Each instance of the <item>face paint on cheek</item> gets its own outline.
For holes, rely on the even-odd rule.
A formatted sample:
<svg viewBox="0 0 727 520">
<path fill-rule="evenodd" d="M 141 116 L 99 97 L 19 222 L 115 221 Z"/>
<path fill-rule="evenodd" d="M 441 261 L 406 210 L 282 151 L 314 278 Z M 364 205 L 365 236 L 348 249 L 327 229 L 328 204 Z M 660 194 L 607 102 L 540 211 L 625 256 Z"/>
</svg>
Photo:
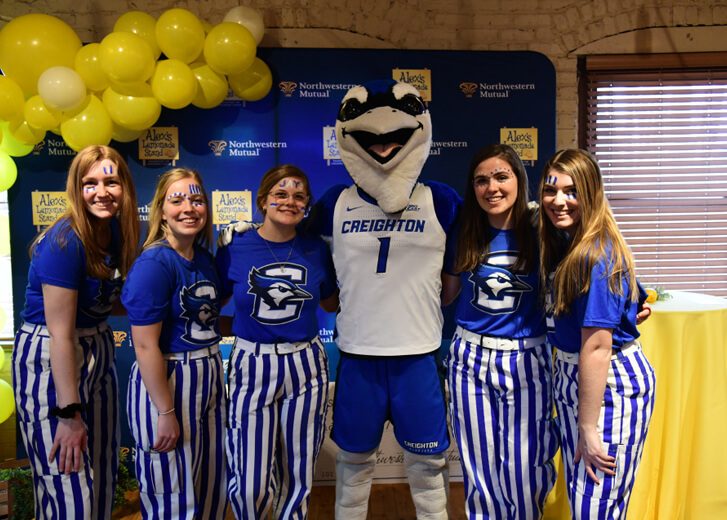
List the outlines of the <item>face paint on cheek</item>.
<svg viewBox="0 0 727 520">
<path fill-rule="evenodd" d="M 189 193 L 193 195 L 201 194 L 202 190 L 200 186 L 196 184 L 190 184 L 189 187 Z"/>
<path fill-rule="evenodd" d="M 549 184 L 555 186 L 557 185 L 557 177 L 548 175 L 546 178 L 546 184 Z"/>
<path fill-rule="evenodd" d="M 268 204 L 270 205 L 268 206 L 273 207 L 278 207 L 279 205 L 278 203 L 272 202 Z"/>
<path fill-rule="evenodd" d="M 84 193 L 89 193 L 96 192 L 96 187 L 94 186 L 88 186 L 84 187 Z"/>
<path fill-rule="evenodd" d="M 577 194 L 574 192 L 569 192 L 565 194 L 566 199 L 575 200 L 577 199 Z"/>
</svg>

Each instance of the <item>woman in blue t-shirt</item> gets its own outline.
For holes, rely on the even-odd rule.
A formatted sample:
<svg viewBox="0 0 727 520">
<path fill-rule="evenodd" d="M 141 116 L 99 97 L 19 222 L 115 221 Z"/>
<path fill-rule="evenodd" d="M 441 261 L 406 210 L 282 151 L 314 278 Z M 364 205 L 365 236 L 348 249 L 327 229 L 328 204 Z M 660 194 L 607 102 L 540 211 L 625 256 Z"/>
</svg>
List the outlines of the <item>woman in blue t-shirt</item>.
<svg viewBox="0 0 727 520">
<path fill-rule="evenodd" d="M 220 288 L 213 258 L 208 248 L 212 238 L 211 212 L 202 180 L 196 171 L 176 167 L 160 176 L 150 208 L 149 230 L 142 253 L 132 267 L 122 293 L 122 301 L 127 310 L 137 359 L 130 372 L 127 402 L 130 429 L 136 442 L 136 471 L 140 486 L 142 517 L 147 518 L 223 518 L 226 503 L 224 442 L 225 406 L 223 366 L 218 344 L 220 336 L 217 324 L 220 306 Z"/>
<path fill-rule="evenodd" d="M 594 158 L 584 150 L 561 150 L 547 163 L 541 183 L 541 282 L 548 288 L 546 299 L 548 340 L 556 350 L 554 387 L 568 496 L 573 518 L 625 518 L 629 498 L 641 457 L 653 406 L 655 383 L 654 373 L 639 344 L 636 322 L 639 293 L 632 255 L 619 230 L 605 196 L 601 172 Z"/>
<path fill-rule="evenodd" d="M 464 473 L 466 511 L 468 518 L 532 519 L 541 517 L 545 500 L 555 481 L 553 458 L 557 449 L 557 436 L 552 423 L 552 353 L 545 340 L 545 326 L 538 273 L 537 237 L 528 208 L 528 181 L 525 167 L 515 151 L 507 145 L 495 144 L 480 149 L 471 161 L 459 223 L 447 243 L 446 270 L 453 274 L 443 274 L 443 304 L 449 304 L 461 289 L 455 317 L 457 325 L 447 361 L 452 421 Z"/>
<path fill-rule="evenodd" d="M 229 389 L 227 449 L 229 470 L 228 494 L 236 518 L 266 518 L 274 504 L 273 518 L 304 518 L 307 514 L 315 461 L 325 434 L 325 419 L 328 396 L 328 364 L 324 346 L 317 334 L 319 329 L 316 312 L 319 305 L 329 311 L 335 310 L 338 301 L 333 265 L 327 245 L 320 238 L 307 236 L 296 229 L 310 206 L 311 198 L 308 177 L 299 169 L 288 164 L 270 169 L 263 177 L 257 194 L 256 205 L 264 216 L 263 224 L 256 230 L 234 235 L 229 245 L 218 250 L 217 261 L 223 298 L 233 297 L 234 309 L 232 331 L 236 337 L 230 361 L 228 379 Z"/>
<path fill-rule="evenodd" d="M 25 305 L 21 315 L 24 322 L 16 334 L 13 356 L 13 377 L 19 424 L 34 480 L 36 518 L 110 518 L 118 464 L 119 433 L 118 414 L 118 386 L 114 360 L 113 332 L 106 322 L 121 288 L 121 283 L 136 255 L 139 235 L 135 189 L 128 166 L 118 152 L 106 146 L 91 146 L 79 151 L 70 165 L 66 185 L 67 207 L 63 215 L 37 236 L 30 248 L 31 256 Z"/>
</svg>

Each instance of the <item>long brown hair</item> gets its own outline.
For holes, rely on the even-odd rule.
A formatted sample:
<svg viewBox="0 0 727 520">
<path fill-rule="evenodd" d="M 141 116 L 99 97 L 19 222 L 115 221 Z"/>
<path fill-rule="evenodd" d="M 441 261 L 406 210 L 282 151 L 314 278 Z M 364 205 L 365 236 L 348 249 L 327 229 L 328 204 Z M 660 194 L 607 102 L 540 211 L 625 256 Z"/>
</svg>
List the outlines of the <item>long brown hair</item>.
<svg viewBox="0 0 727 520">
<path fill-rule="evenodd" d="M 174 168 L 161 175 L 157 183 L 153 199 L 149 204 L 150 208 L 150 213 L 147 236 L 143 245 L 144 249 L 158 244 L 165 239 L 169 230 L 167 222 L 163 218 L 163 207 L 169 186 L 180 180 L 191 178 L 201 187 L 206 203 L 206 225 L 195 237 L 195 243 L 209 250 L 213 238 L 211 209 L 201 176 L 197 171 L 186 168 Z"/>
<path fill-rule="evenodd" d="M 540 213 L 541 259 L 541 281 L 546 288 L 548 274 L 554 271 L 553 287 L 555 295 L 553 312 L 557 314 L 567 312 L 575 299 L 588 291 L 591 281 L 591 272 L 595 264 L 608 255 L 608 288 L 615 294 L 623 295 L 623 279 L 628 280 L 631 301 L 638 301 L 638 292 L 633 257 L 619 230 L 605 195 L 601 171 L 595 159 L 586 150 L 568 149 L 557 152 L 546 165 L 540 184 L 541 209 Z M 542 195 L 546 177 L 551 170 L 570 176 L 576 189 L 580 221 L 572 235 L 570 245 L 564 247 L 561 233 L 553 225 L 542 206 Z"/>
<path fill-rule="evenodd" d="M 45 230 L 36 236 L 30 247 L 31 256 L 38 243 L 50 229 L 62 222 L 67 222 L 79 238 L 84 248 L 86 260 L 86 271 L 89 276 L 101 279 L 109 279 L 114 271 L 104 262 L 108 252 L 98 241 L 97 219 L 90 214 L 83 197 L 83 186 L 82 179 L 95 164 L 106 159 L 111 161 L 117 166 L 118 174 L 122 189 L 122 196 L 117 214 L 113 217 L 119 222 L 122 238 L 121 251 L 118 269 L 125 276 L 137 255 L 140 232 L 139 227 L 137 202 L 135 188 L 128 165 L 120 154 L 112 148 L 102 145 L 92 145 L 83 149 L 76 154 L 69 168 L 66 184 L 66 194 L 68 201 L 65 212 L 60 216 Z M 61 246 L 67 244 L 67 236 L 61 234 L 58 239 Z"/>
<path fill-rule="evenodd" d="M 518 193 L 512 209 L 514 231 L 519 251 L 513 269 L 521 271 L 533 268 L 536 254 L 533 242 L 533 227 L 530 221 L 528 206 L 528 180 L 525 168 L 517 153 L 508 145 L 500 144 L 492 144 L 478 150 L 470 162 L 460 220 L 460 228 L 455 265 L 455 272 L 464 272 L 473 270 L 480 264 L 489 251 L 489 243 L 492 239 L 487 213 L 480 206 L 476 198 L 474 188 L 474 178 L 475 172 L 480 163 L 491 158 L 499 158 L 508 163 L 516 176 Z"/>
</svg>

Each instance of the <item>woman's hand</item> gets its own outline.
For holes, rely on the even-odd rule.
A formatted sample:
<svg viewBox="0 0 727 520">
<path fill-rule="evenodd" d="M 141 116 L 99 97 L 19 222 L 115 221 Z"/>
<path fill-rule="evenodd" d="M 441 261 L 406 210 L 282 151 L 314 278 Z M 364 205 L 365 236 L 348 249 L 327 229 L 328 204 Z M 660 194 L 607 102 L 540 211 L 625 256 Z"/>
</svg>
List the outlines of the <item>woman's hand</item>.
<svg viewBox="0 0 727 520">
<path fill-rule="evenodd" d="M 575 452 L 574 463 L 578 464 L 581 459 L 583 459 L 587 475 L 598 485 L 600 485 L 600 481 L 596 475 L 595 470 L 599 470 L 608 475 L 614 476 L 616 465 L 615 458 L 604 452 L 602 448 L 601 437 L 595 427 L 591 427 L 579 428 L 578 439 Z"/>
<path fill-rule="evenodd" d="M 87 448 L 87 441 L 88 439 L 86 426 L 78 412 L 74 418 L 66 419 L 60 419 L 56 431 L 53 444 L 48 455 L 49 462 L 52 462 L 58 453 L 58 461 L 57 463 L 59 472 L 67 474 L 80 471 L 83 466 L 83 454 Z"/>
<path fill-rule="evenodd" d="M 159 452 L 168 452 L 174 450 L 180 434 L 180 430 L 178 422 L 174 413 L 170 413 L 158 416 L 157 427 L 157 435 L 152 449 Z"/>
</svg>

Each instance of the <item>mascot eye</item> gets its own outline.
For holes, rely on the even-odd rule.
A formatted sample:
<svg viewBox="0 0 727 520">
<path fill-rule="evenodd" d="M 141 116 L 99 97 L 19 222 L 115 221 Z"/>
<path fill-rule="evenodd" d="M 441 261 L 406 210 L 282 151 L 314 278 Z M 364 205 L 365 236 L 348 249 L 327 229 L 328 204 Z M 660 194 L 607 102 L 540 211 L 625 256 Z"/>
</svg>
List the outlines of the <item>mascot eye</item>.
<svg viewBox="0 0 727 520">
<path fill-rule="evenodd" d="M 425 106 L 422 100 L 418 96 L 411 94 L 407 94 L 397 102 L 397 107 L 402 111 L 410 115 L 415 116 L 423 114 L 426 110 Z"/>
<path fill-rule="evenodd" d="M 363 114 L 365 110 L 361 102 L 356 99 L 350 99 L 344 102 L 339 111 L 338 118 L 341 121 L 346 121 L 354 119 L 358 117 Z"/>
</svg>

